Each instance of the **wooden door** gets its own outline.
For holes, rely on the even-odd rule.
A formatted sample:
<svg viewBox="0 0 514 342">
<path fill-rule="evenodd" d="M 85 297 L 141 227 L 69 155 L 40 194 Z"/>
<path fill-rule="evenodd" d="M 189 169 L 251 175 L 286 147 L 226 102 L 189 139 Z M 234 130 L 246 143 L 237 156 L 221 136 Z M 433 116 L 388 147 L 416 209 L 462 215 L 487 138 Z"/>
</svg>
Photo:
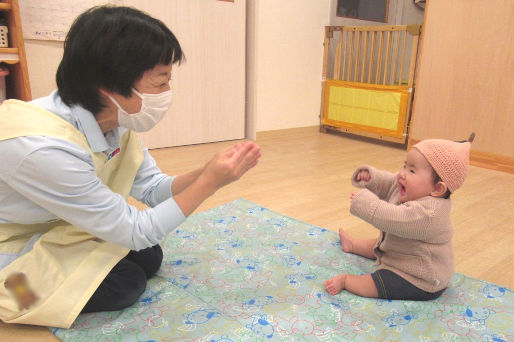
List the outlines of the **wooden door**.
<svg viewBox="0 0 514 342">
<path fill-rule="evenodd" d="M 435 137 L 456 140 L 466 139 L 472 131 L 477 136 L 473 142 L 470 158 L 473 165 L 485 167 L 514 173 L 514 140 L 512 136 L 514 125 L 514 1 L 508 0 L 472 1 L 459 0 L 450 2 L 438 1 L 427 1 L 421 48 L 421 57 L 419 63 L 409 146 L 421 140 Z"/>
<path fill-rule="evenodd" d="M 172 71 L 172 80 L 173 102 L 172 107 L 165 117 L 153 130 L 140 135 L 147 148 L 157 148 L 238 139 L 245 138 L 245 48 L 246 4 L 244 0 L 227 1 L 211 0 L 123 0 L 124 5 L 133 6 L 165 22 L 178 39 L 187 59 L 180 65 L 174 65 Z"/>
</svg>

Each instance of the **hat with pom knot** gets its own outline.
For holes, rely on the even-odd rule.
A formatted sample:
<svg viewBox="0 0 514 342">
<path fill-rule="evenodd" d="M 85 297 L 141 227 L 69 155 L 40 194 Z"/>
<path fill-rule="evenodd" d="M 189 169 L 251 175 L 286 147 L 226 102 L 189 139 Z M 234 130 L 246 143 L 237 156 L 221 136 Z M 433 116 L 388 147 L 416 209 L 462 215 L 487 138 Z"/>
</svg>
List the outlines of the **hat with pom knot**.
<svg viewBox="0 0 514 342">
<path fill-rule="evenodd" d="M 469 166 L 469 156 L 471 144 L 474 138 L 474 133 L 472 133 L 468 140 L 458 142 L 442 139 L 430 139 L 424 140 L 413 146 L 423 155 L 448 188 L 452 193 L 458 189 L 463 183 L 467 174 Z"/>
</svg>

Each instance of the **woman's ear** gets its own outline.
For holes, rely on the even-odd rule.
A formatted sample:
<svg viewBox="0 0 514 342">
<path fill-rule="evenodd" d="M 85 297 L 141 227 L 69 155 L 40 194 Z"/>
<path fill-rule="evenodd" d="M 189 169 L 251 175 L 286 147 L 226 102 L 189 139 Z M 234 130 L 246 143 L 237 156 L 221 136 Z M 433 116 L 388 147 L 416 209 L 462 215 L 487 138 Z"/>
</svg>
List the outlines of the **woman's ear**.
<svg viewBox="0 0 514 342">
<path fill-rule="evenodd" d="M 99 91 L 101 95 L 106 96 L 104 97 L 112 96 L 112 93 L 108 91 L 103 88 L 99 87 L 101 88 L 98 88 L 98 92 Z"/>
<path fill-rule="evenodd" d="M 447 185 L 442 181 L 438 181 L 433 187 L 433 189 L 430 195 L 434 197 L 444 197 L 447 191 Z"/>
</svg>

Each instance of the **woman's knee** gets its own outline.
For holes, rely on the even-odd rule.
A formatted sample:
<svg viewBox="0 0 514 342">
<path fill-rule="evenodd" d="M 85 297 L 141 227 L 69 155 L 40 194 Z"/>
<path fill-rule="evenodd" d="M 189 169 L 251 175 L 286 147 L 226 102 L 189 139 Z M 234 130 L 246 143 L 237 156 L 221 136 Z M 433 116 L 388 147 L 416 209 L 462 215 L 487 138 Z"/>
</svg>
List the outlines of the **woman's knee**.
<svg viewBox="0 0 514 342">
<path fill-rule="evenodd" d="M 146 278 L 150 278 L 158 271 L 161 266 L 163 258 L 163 253 L 162 248 L 158 245 L 156 245 L 142 250 L 136 251 L 131 251 L 125 258 L 139 265 L 143 269 L 146 274 Z"/>
<path fill-rule="evenodd" d="M 126 301 L 120 304 L 124 307 L 129 306 L 133 304 L 138 300 L 145 290 L 146 288 L 147 279 L 145 271 L 139 267 L 134 267 L 130 274 L 126 278 L 127 283 L 126 294 Z"/>
<path fill-rule="evenodd" d="M 133 304 L 138 300 L 145 290 L 147 280 L 145 271 L 136 264 L 128 260 L 122 259 L 111 271 L 106 277 L 96 290 L 83 309 L 82 313 L 92 312 L 111 311 L 120 310 Z"/>
</svg>

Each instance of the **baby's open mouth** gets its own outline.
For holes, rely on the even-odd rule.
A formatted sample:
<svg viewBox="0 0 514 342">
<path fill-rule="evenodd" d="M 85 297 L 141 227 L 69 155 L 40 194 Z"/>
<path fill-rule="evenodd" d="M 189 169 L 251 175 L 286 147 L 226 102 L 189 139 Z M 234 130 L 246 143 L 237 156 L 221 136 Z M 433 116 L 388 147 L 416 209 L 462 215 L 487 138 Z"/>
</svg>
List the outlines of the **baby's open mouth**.
<svg viewBox="0 0 514 342">
<path fill-rule="evenodd" d="M 401 184 L 399 184 L 400 194 L 403 195 L 405 194 L 405 186 L 404 186 Z"/>
</svg>

